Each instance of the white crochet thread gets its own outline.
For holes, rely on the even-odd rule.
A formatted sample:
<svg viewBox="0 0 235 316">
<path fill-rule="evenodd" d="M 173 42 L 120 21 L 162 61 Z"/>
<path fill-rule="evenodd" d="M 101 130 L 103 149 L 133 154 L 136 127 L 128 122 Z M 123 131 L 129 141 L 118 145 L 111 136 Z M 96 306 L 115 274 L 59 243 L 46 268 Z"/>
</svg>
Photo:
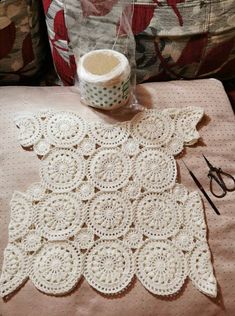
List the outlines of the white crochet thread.
<svg viewBox="0 0 235 316">
<path fill-rule="evenodd" d="M 44 157 L 43 162 L 42 160 L 40 171 L 42 180 L 44 181 L 46 187 L 51 190 L 58 193 L 63 192 L 68 192 L 77 187 L 85 175 L 85 161 L 81 155 L 74 149 L 57 149 L 57 148 L 50 152 L 48 156 Z"/>
<path fill-rule="evenodd" d="M 23 146 L 31 147 L 41 157 L 40 168 L 41 182 L 32 184 L 25 193 L 15 192 L 11 201 L 11 214 L 9 228 L 9 242 L 5 251 L 2 273 L 0 280 L 0 296 L 7 296 L 29 278 L 40 291 L 55 295 L 63 295 L 72 290 L 83 275 L 92 287 L 104 294 L 115 294 L 126 289 L 135 274 L 141 282 L 151 293 L 159 295 L 173 295 L 179 291 L 187 277 L 191 278 L 195 287 L 207 295 L 216 296 L 217 286 L 212 267 L 210 254 L 206 239 L 206 226 L 201 198 L 197 192 L 190 192 L 181 184 L 177 183 L 177 171 L 174 156 L 180 152 L 184 145 L 189 145 L 195 142 L 199 136 L 195 126 L 203 114 L 202 109 L 189 107 L 181 109 L 169 109 L 162 112 L 155 110 L 146 110 L 138 114 L 130 121 L 110 125 L 88 122 L 74 113 L 42 110 L 35 115 L 28 113 L 18 116 L 17 123 L 20 135 L 19 140 Z"/>
<path fill-rule="evenodd" d="M 141 112 L 134 117 L 131 122 L 131 132 L 134 138 L 141 144 L 147 146 L 156 147 L 160 147 L 165 144 L 169 141 L 173 133 L 174 129 L 174 121 L 170 119 L 168 115 L 160 112 L 156 113 L 156 111 L 152 110 L 145 111 Z"/>
<path fill-rule="evenodd" d="M 84 275 L 88 283 L 97 290 L 107 294 L 114 294 L 119 292 L 123 290 L 128 286 L 132 279 L 134 274 L 134 262 L 131 250 L 127 247 L 119 240 L 111 241 L 101 241 L 96 242 L 94 246 L 89 250 L 86 256 L 85 261 Z"/>
<path fill-rule="evenodd" d="M 45 155 L 50 151 L 51 147 L 50 143 L 44 139 L 41 139 L 40 141 L 33 146 L 33 149 L 36 154 L 40 156 L 44 156 Z"/>
<path fill-rule="evenodd" d="M 109 49 L 97 49 L 84 54 L 79 60 L 78 65 L 78 72 L 80 91 L 83 103 L 102 109 L 107 110 L 115 109 L 127 103 L 130 95 L 130 66 L 126 56 L 117 51 Z M 99 62 L 96 61 L 97 58 Z"/>
<path fill-rule="evenodd" d="M 22 237 L 26 234 L 28 229 L 32 223 L 33 219 L 34 211 L 34 207 L 33 207 L 31 202 L 27 197 L 25 194 L 18 192 L 16 192 L 15 191 L 10 204 L 11 208 L 11 217 L 9 227 L 9 241 L 11 242 L 17 240 L 17 239 Z"/>
<path fill-rule="evenodd" d="M 180 109 L 176 108 L 167 108 L 162 111 L 162 112 L 169 115 L 173 120 L 179 112 L 180 114 Z"/>
<path fill-rule="evenodd" d="M 97 193 L 90 203 L 88 207 L 88 212 L 87 223 L 89 227 L 93 230 L 95 234 L 103 238 L 113 239 L 121 236 L 125 234 L 129 228 L 132 222 L 132 206 L 131 204 L 124 194 L 117 191 L 118 192 L 106 193 Z"/>
<path fill-rule="evenodd" d="M 82 228 L 79 232 L 75 237 L 75 245 L 76 243 L 78 244 L 78 248 L 84 249 L 88 249 L 92 247 L 94 243 L 94 235 L 92 230 L 87 228 Z"/>
<path fill-rule="evenodd" d="M 178 113 L 175 118 L 176 126 L 176 130 L 180 137 L 182 137 L 184 141 L 187 145 L 192 145 L 197 141 L 200 136 L 195 127 L 196 127 L 197 123 L 200 121 L 203 116 L 204 112 L 201 108 L 196 108 L 188 107 L 190 108 L 186 108 L 182 111 L 178 112 Z"/>
<path fill-rule="evenodd" d="M 176 135 L 173 135 L 170 140 L 167 144 L 166 146 L 165 144 L 165 150 L 166 148 L 167 152 L 174 156 L 180 154 L 184 147 L 184 143 L 182 138 Z"/>
<path fill-rule="evenodd" d="M 83 181 L 77 189 L 77 192 L 79 192 L 79 194 L 82 200 L 86 201 L 87 200 L 91 199 L 94 195 L 95 191 L 95 187 L 94 186 L 91 182 L 87 181 Z"/>
<path fill-rule="evenodd" d="M 0 278 L 0 295 L 3 297 L 9 294 L 16 289 L 21 286 L 23 282 L 27 279 L 28 275 L 28 261 L 26 256 L 22 250 L 17 245 L 13 243 L 9 243 L 6 248 L 4 252 L 4 258 L 1 277 Z"/>
<path fill-rule="evenodd" d="M 143 243 L 143 236 L 142 234 L 139 230 L 134 228 L 130 228 L 125 236 L 123 240 L 126 245 L 131 248 L 135 249 L 140 247 Z"/>
<path fill-rule="evenodd" d="M 158 239 L 165 239 L 174 236 L 179 230 L 182 223 L 182 216 L 183 216 L 181 208 L 177 204 L 175 200 L 168 194 L 160 194 L 150 193 L 146 194 L 137 201 L 135 209 L 136 217 L 136 222 L 141 232 L 145 235 L 151 238 Z"/>
<path fill-rule="evenodd" d="M 162 192 L 170 188 L 175 184 L 177 172 L 176 167 L 176 163 L 173 157 L 162 151 L 151 148 L 146 148 L 141 150 L 139 154 L 134 161 L 134 174 L 138 181 L 141 182 L 144 188 L 149 191 L 158 192 Z"/>
<path fill-rule="evenodd" d="M 171 242 L 167 240 L 161 241 L 155 241 L 147 240 L 144 244 L 138 251 L 137 255 L 136 264 L 137 275 L 142 284 L 151 292 L 154 294 L 163 295 L 169 295 L 174 294 L 179 291 L 183 284 L 187 275 L 187 264 L 183 252 L 176 248 Z"/>
<path fill-rule="evenodd" d="M 40 233 L 36 230 L 30 230 L 27 235 L 23 238 L 23 246 L 25 251 L 28 252 L 34 252 L 38 250 L 41 247 L 42 243 L 42 237 Z"/>
<path fill-rule="evenodd" d="M 204 293 L 210 296 L 215 297 L 216 295 L 216 280 L 213 273 L 213 268 L 211 262 L 211 257 L 210 252 L 208 246 L 206 242 L 201 242 L 203 243 L 198 243 L 197 245 L 189 257 L 189 276 L 193 282 L 194 286 Z"/>
<path fill-rule="evenodd" d="M 187 200 L 188 196 L 188 191 L 186 187 L 185 187 L 181 184 L 176 183 L 174 187 L 172 188 L 172 192 L 176 200 L 177 201 L 183 203 Z"/>
<path fill-rule="evenodd" d="M 36 116 L 40 119 L 44 120 L 55 112 L 54 111 L 52 108 L 43 108 L 39 110 L 36 114 Z"/>
<path fill-rule="evenodd" d="M 45 193 L 46 189 L 42 183 L 34 183 L 28 188 L 26 192 L 28 197 L 33 201 L 40 201 L 45 195 Z"/>
<path fill-rule="evenodd" d="M 95 143 L 94 139 L 86 137 L 87 138 L 84 138 L 80 144 L 79 149 L 80 147 L 81 154 L 85 155 L 83 156 L 88 156 L 92 155 L 95 151 L 96 147 L 96 141 Z"/>
<path fill-rule="evenodd" d="M 40 119 L 33 115 L 28 114 L 22 115 L 24 114 L 20 115 L 15 118 L 15 123 L 18 128 L 19 128 L 18 137 L 19 142 L 22 146 L 27 147 L 31 146 L 35 144 L 41 139 L 42 133 L 42 128 Z"/>
<path fill-rule="evenodd" d="M 202 203 L 200 196 L 197 192 L 193 192 L 191 193 L 190 193 L 184 205 L 184 212 L 185 224 L 189 229 L 194 237 L 195 237 L 200 240 L 206 240 L 206 227 L 203 210 Z"/>
<path fill-rule="evenodd" d="M 131 163 L 130 158 L 123 153 L 117 149 L 99 148 L 95 153 L 90 159 L 88 167 L 88 176 L 91 181 L 98 189 L 107 191 L 111 191 L 116 190 L 126 185 L 131 175 Z"/>
<path fill-rule="evenodd" d="M 122 149 L 124 153 L 130 156 L 134 156 L 138 154 L 139 152 L 139 144 L 138 142 L 131 138 L 128 138 L 126 142 L 122 144 Z"/>
<path fill-rule="evenodd" d="M 195 246 L 194 239 L 190 231 L 191 230 L 185 229 L 184 230 L 180 230 L 176 236 L 172 240 L 178 248 L 184 251 L 191 251 L 194 247 Z"/>
<path fill-rule="evenodd" d="M 58 112 L 53 114 L 47 119 L 44 134 L 47 140 L 52 144 L 59 147 L 70 147 L 78 144 L 84 137 L 86 133 L 86 125 L 84 120 L 76 114 L 67 112 Z"/>
<path fill-rule="evenodd" d="M 136 199 L 140 196 L 141 192 L 141 185 L 138 181 L 134 180 L 136 181 L 129 181 L 126 187 L 123 188 L 123 192 L 125 192 L 125 193 L 129 199 L 133 200 Z"/>
<path fill-rule="evenodd" d="M 76 285 L 79 280 L 82 273 L 82 261 L 80 251 L 72 244 L 68 242 L 63 241 L 59 242 L 51 243 L 46 243 L 34 256 L 31 264 L 30 273 L 30 278 L 34 285 L 40 290 L 46 293 L 58 295 L 65 294 L 69 291 Z"/>
<path fill-rule="evenodd" d="M 35 222 L 37 230 L 41 232 L 42 236 L 50 240 L 63 240 L 73 236 L 77 233 L 83 224 L 85 215 L 83 206 L 80 198 L 78 194 L 74 193 L 69 193 L 65 194 L 53 194 L 49 195 L 40 202 L 37 206 L 37 212 Z"/>
<path fill-rule="evenodd" d="M 103 146 L 101 145 L 108 147 L 115 147 L 120 144 L 121 144 L 126 141 L 129 135 L 129 131 L 130 127 L 129 128 L 129 123 L 125 123 L 117 125 L 111 125 L 101 123 L 97 123 L 93 125 L 92 125 L 90 129 L 90 132 L 92 136 L 95 140 L 98 145 Z"/>
</svg>

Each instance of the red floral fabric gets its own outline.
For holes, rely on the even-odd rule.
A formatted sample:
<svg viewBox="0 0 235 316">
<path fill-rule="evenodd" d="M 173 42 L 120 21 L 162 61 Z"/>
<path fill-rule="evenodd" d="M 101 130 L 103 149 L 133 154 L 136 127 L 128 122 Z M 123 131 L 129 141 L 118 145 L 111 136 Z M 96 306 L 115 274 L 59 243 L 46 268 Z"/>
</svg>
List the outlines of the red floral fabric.
<svg viewBox="0 0 235 316">
<path fill-rule="evenodd" d="M 45 62 L 46 54 L 46 48 L 45 50 L 46 41 L 42 41 L 43 34 L 41 31 L 40 18 L 41 20 L 40 11 L 40 3 L 36 0 L 29 1 L 27 0 L 8 0 L 0 2 L 0 84 L 26 83 L 30 80 L 39 76 L 42 71 Z"/>
<path fill-rule="evenodd" d="M 190 79 L 210 77 L 215 77 L 219 79 L 229 79 L 235 77 L 235 0 L 218 0 L 210 1 L 188 0 L 135 0 L 132 28 L 136 42 L 137 83 L 149 80 L 154 80 L 158 81 L 176 79 Z M 76 66 L 66 27 L 66 19 L 68 18 L 64 12 L 63 1 L 59 0 L 43 0 L 51 47 L 56 70 L 64 85 L 73 85 L 76 72 Z M 115 5 L 119 0 L 110 1 L 109 6 L 102 0 L 97 1 L 91 0 L 81 0 L 84 16 L 93 15 L 95 20 L 97 15 L 104 16 L 111 10 L 115 10 Z M 93 7 L 87 13 L 85 6 L 88 2 Z"/>
<path fill-rule="evenodd" d="M 51 50 L 55 68 L 58 75 L 64 85 L 73 85 L 76 73 L 76 65 L 74 56 L 72 51 L 69 46 L 69 40 L 67 30 L 65 24 L 64 14 L 64 10 L 61 5 L 62 1 L 52 0 L 43 0 L 43 4 L 46 17 L 46 21 Z"/>
</svg>

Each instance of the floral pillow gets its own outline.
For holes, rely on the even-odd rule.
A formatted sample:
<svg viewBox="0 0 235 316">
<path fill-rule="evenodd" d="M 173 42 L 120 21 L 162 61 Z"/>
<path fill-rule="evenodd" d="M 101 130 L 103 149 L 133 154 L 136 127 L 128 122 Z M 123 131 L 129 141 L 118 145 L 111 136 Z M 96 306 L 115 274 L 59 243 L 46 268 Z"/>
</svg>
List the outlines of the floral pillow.
<svg viewBox="0 0 235 316">
<path fill-rule="evenodd" d="M 26 83 L 30 81 L 34 78 L 40 75 L 46 56 L 46 35 L 43 41 L 43 36 L 45 33 L 41 27 L 41 22 L 40 1 L 34 0 L 5 0 L 0 2 L 0 84 L 22 83 Z"/>
<path fill-rule="evenodd" d="M 135 0 L 132 28 L 135 35 L 136 45 L 137 82 L 149 80 L 160 81 L 174 79 L 191 79 L 209 77 L 215 77 L 221 79 L 228 79 L 235 76 L 235 0 L 215 0 L 211 2 L 195 0 Z M 70 17 L 65 13 L 64 6 L 67 0 L 43 0 L 46 17 L 48 31 L 54 63 L 58 74 L 64 84 L 69 85 L 73 84 L 76 72 L 76 66 L 72 50 L 73 44 L 69 40 L 66 22 Z M 94 6 L 99 6 L 99 10 L 105 18 L 109 11 L 100 9 L 104 1 L 96 1 L 90 0 Z M 118 0 L 111 0 L 108 10 L 115 10 Z M 97 17 L 94 11 L 94 22 Z"/>
<path fill-rule="evenodd" d="M 51 50 L 55 69 L 64 86 L 65 85 L 73 85 L 75 77 L 76 71 L 76 65 L 72 50 L 69 46 L 69 41 L 64 15 L 63 0 L 43 0 L 43 4 L 46 17 L 46 21 Z"/>
</svg>

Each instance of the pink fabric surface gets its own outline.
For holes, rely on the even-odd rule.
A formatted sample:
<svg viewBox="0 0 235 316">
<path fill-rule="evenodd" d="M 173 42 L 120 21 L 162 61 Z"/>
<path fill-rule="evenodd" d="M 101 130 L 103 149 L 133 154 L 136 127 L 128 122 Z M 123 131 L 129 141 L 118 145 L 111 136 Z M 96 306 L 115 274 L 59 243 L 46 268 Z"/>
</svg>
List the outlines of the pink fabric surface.
<svg viewBox="0 0 235 316">
<path fill-rule="evenodd" d="M 224 315 L 234 315 L 235 307 L 235 249 L 234 245 L 235 229 L 235 192 L 227 194 L 223 199 L 212 198 L 222 214 L 219 218 L 204 199 L 206 217 L 207 221 L 209 245 L 212 252 L 214 268 L 219 287 L 219 293 L 216 299 L 208 298 L 193 287 L 191 281 L 187 281 L 181 292 L 176 297 L 164 298 L 152 295 L 136 280 L 127 291 L 115 297 L 101 295 L 91 288 L 83 278 L 75 290 L 66 296 L 60 297 L 49 296 L 38 291 L 30 280 L 7 300 L 0 300 L 0 316 L 118 316 L 122 315 L 149 316 Z M 182 156 L 201 181 L 205 189 L 209 191 L 209 184 L 207 176 L 207 167 L 201 156 L 203 152 L 215 166 L 220 166 L 229 173 L 235 174 L 234 154 L 235 150 L 235 121 L 231 106 L 220 82 L 215 79 L 192 81 L 178 81 L 166 83 L 149 83 L 138 86 L 138 94 L 140 102 L 147 107 L 153 107 L 161 109 L 169 107 L 200 106 L 204 108 L 206 114 L 199 126 L 201 138 L 197 144 L 191 147 L 187 147 L 177 160 L 178 166 L 179 180 L 192 191 L 197 188 L 183 166 L 181 160 Z M 76 111 L 87 120 L 127 120 L 134 114 L 124 108 L 112 113 L 102 113 L 81 105 L 77 91 L 70 87 L 1 87 L 0 92 L 0 227 L 0 266 L 2 263 L 3 251 L 7 244 L 8 228 L 10 212 L 9 203 L 14 190 L 25 191 L 30 184 L 39 180 L 39 161 L 33 152 L 23 150 L 17 141 L 16 128 L 13 121 L 15 113 L 21 111 L 33 111 L 44 108 L 51 108 Z"/>
</svg>

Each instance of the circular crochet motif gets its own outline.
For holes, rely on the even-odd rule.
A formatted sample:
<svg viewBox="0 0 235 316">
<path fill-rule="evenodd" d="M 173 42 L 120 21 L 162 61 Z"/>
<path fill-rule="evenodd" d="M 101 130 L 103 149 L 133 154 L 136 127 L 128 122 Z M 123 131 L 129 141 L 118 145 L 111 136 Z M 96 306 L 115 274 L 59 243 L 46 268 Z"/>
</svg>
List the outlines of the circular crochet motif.
<svg viewBox="0 0 235 316">
<path fill-rule="evenodd" d="M 78 186 L 83 178 L 85 174 L 85 161 L 83 157 L 74 149 L 53 149 L 42 161 L 40 171 L 41 177 L 45 184 L 47 188 L 55 192 L 66 192 L 70 191 Z"/>
<path fill-rule="evenodd" d="M 213 268 L 212 268 L 210 252 L 208 246 L 205 241 L 201 243 L 198 243 L 197 245 L 189 257 L 189 276 L 193 283 L 195 287 L 205 294 L 214 297 L 216 297 L 217 293 L 217 285 L 216 280 L 213 273 Z"/>
<path fill-rule="evenodd" d="M 40 140 L 42 136 L 42 132 L 41 123 L 40 119 L 33 115 L 23 115 L 19 117 L 18 117 L 14 120 L 16 125 L 19 129 L 18 139 L 21 145 L 25 147 L 29 147 L 35 144 Z"/>
<path fill-rule="evenodd" d="M 94 235 L 91 229 L 86 228 L 82 228 L 79 232 L 75 238 L 75 243 L 78 243 L 78 247 L 82 249 L 88 249 L 92 247 L 94 243 Z"/>
<path fill-rule="evenodd" d="M 151 238 L 161 239 L 165 239 L 169 237 L 173 236 L 179 231 L 182 219 L 181 209 L 178 206 L 175 200 L 171 196 L 170 194 L 157 194 L 151 193 L 145 195 L 137 201 L 136 206 L 136 221 L 139 228 L 143 233 L 145 235 Z"/>
<path fill-rule="evenodd" d="M 138 154 L 139 152 L 139 143 L 133 139 L 131 138 L 129 138 L 126 142 L 122 144 L 122 151 L 126 154 L 130 156 L 134 156 Z"/>
<path fill-rule="evenodd" d="M 33 146 L 33 149 L 36 154 L 40 156 L 43 156 L 47 154 L 50 150 L 51 146 L 45 139 L 41 139 L 40 141 Z"/>
<path fill-rule="evenodd" d="M 107 294 L 114 294 L 119 292 L 123 290 L 128 286 L 132 279 L 134 274 L 134 262 L 131 250 L 120 241 L 119 240 L 105 241 L 100 240 L 90 249 L 86 256 L 85 261 L 84 275 L 87 281 L 92 287 L 101 292 Z"/>
<path fill-rule="evenodd" d="M 33 218 L 34 208 L 32 205 L 31 201 L 27 198 L 27 196 L 22 193 L 18 192 L 14 192 L 14 194 L 10 203 L 11 209 L 11 218 L 9 226 L 9 241 L 11 242 L 17 240 L 17 239 L 22 237 L 26 234 L 28 229 L 32 223 Z"/>
<path fill-rule="evenodd" d="M 81 142 L 84 137 L 86 133 L 86 125 L 84 120 L 79 116 L 73 113 L 65 112 L 58 112 L 51 115 L 46 121 L 46 127 L 44 132 L 44 136 L 48 139 L 50 143 L 56 146 L 61 147 L 70 147 L 75 145 Z"/>
<path fill-rule="evenodd" d="M 43 184 L 39 183 L 35 183 L 33 184 L 28 188 L 26 194 L 27 192 L 27 196 L 29 196 L 29 198 L 33 201 L 38 201 L 42 199 L 45 195 L 45 192 L 46 190 Z"/>
<path fill-rule="evenodd" d="M 88 181 L 82 181 L 80 185 L 78 189 L 77 187 L 77 192 L 79 192 L 79 194 L 81 198 L 81 199 L 85 201 L 90 199 L 94 196 L 95 190 L 94 186 Z"/>
<path fill-rule="evenodd" d="M 93 230 L 95 234 L 103 238 L 116 238 L 121 236 L 126 233 L 130 226 L 132 222 L 132 206 L 126 196 L 120 192 L 105 193 L 97 193 L 90 203 L 88 207 L 88 212 L 87 223 L 89 227 Z"/>
<path fill-rule="evenodd" d="M 107 191 L 111 191 L 116 190 L 126 185 L 128 181 L 131 174 L 131 163 L 130 158 L 123 153 L 116 149 L 100 148 L 102 149 L 97 150 L 94 155 L 90 159 L 88 169 L 88 175 L 91 180 L 98 189 Z"/>
<path fill-rule="evenodd" d="M 138 198 L 140 196 L 141 192 L 141 185 L 136 181 L 129 181 L 126 187 L 122 189 L 124 190 L 123 191 L 127 196 L 128 198 L 133 200 Z"/>
<path fill-rule="evenodd" d="M 9 243 L 5 249 L 4 252 L 4 258 L 1 277 L 0 278 L 0 294 L 2 297 L 7 295 L 18 288 L 27 278 L 28 263 L 23 251 L 15 244 L 11 243 Z"/>
<path fill-rule="evenodd" d="M 79 147 L 79 149 L 82 155 L 87 156 L 91 155 L 95 152 L 96 146 L 96 144 L 94 140 L 90 138 L 84 138 L 80 144 Z"/>
<path fill-rule="evenodd" d="M 126 141 L 129 135 L 129 124 L 130 123 L 126 122 L 124 123 L 112 125 L 110 124 L 99 123 L 91 125 L 90 132 L 93 137 L 100 146 L 112 147 L 116 147 L 117 145 L 121 144 Z"/>
<path fill-rule="evenodd" d="M 170 295 L 175 293 L 179 291 L 183 284 L 187 275 L 187 269 L 186 260 L 182 251 L 178 250 L 171 242 L 167 240 L 163 241 L 155 241 L 147 240 L 144 244 L 137 252 L 136 261 L 137 276 L 146 289 L 147 289 L 154 294 L 161 295 Z"/>
<path fill-rule="evenodd" d="M 35 230 L 30 230 L 24 238 L 23 241 L 23 246 L 25 251 L 28 252 L 32 252 L 36 251 L 40 248 L 42 244 L 41 235 Z"/>
<path fill-rule="evenodd" d="M 156 147 L 160 147 L 165 144 L 169 141 L 174 131 L 174 122 L 168 114 L 159 112 L 155 110 L 150 110 L 146 111 L 143 111 L 139 113 L 132 119 L 131 124 L 131 133 L 135 139 L 143 145 L 148 146 Z"/>
<path fill-rule="evenodd" d="M 84 217 L 83 210 L 83 206 L 78 194 L 74 193 L 67 193 L 65 194 L 51 194 L 47 196 L 44 200 L 37 205 L 37 209 L 36 224 L 37 229 L 41 231 L 42 236 L 50 240 L 62 240 L 68 238 L 72 236 L 79 230 L 83 223 Z"/>
<path fill-rule="evenodd" d="M 134 228 L 130 228 L 127 233 L 124 237 L 123 241 L 128 247 L 133 248 L 133 249 L 138 248 L 142 245 L 143 241 L 143 237 L 142 233 L 138 230 Z"/>
<path fill-rule="evenodd" d="M 194 240 L 192 235 L 188 229 L 182 229 L 184 230 L 180 230 L 176 236 L 172 240 L 175 245 L 180 249 L 184 251 L 191 251 L 194 247 L 195 245 Z"/>
<path fill-rule="evenodd" d="M 40 251 L 34 254 L 30 274 L 30 278 L 34 285 L 40 290 L 45 293 L 54 294 L 65 294 L 72 290 L 75 286 L 80 278 L 82 271 L 82 263 L 80 251 L 72 244 L 68 242 L 58 242 L 54 243 L 48 243 L 43 246 Z"/>
<path fill-rule="evenodd" d="M 145 189 L 149 191 L 158 192 L 162 192 L 166 190 L 171 188 L 175 184 L 177 172 L 176 163 L 173 157 L 162 151 L 156 149 L 150 148 L 142 149 L 140 153 L 136 158 L 134 162 L 134 172 L 135 176 Z"/>
</svg>

